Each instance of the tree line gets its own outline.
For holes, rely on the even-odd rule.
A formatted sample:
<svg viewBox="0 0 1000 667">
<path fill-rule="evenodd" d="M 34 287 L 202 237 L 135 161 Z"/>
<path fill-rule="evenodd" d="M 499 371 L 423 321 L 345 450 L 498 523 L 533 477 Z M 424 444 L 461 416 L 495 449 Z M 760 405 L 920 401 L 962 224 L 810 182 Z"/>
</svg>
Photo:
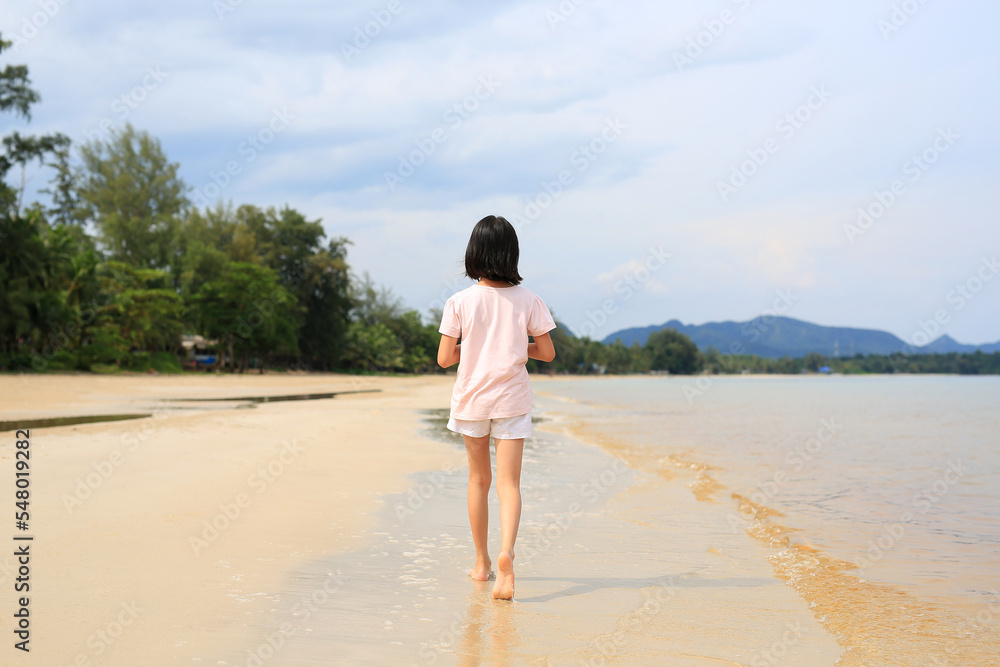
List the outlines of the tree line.
<svg viewBox="0 0 1000 667">
<path fill-rule="evenodd" d="M 0 371 L 83 370 L 180 371 L 181 334 L 197 334 L 215 342 L 226 371 L 273 368 L 360 372 L 435 372 L 440 311 L 425 315 L 405 307 L 392 290 L 351 273 L 347 260 L 348 238 L 328 238 L 321 224 L 289 206 L 263 209 L 252 204 L 194 207 L 186 195 L 190 190 L 156 138 L 127 124 L 76 147 L 63 133 L 27 137 L 15 131 L 1 140 L 0 167 Z M 606 344 L 574 336 L 562 326 L 551 332 L 558 357 L 548 365 L 529 360 L 529 370 L 562 373 L 803 372 L 829 365 L 834 372 L 933 372 L 998 373 L 1000 355 L 925 355 L 894 359 L 889 357 L 770 359 L 725 356 L 712 349 L 702 353 L 687 336 L 669 329 L 652 334 L 643 345 Z M 40 101 L 24 65 L 7 65 L 0 73 L 0 110 L 30 121 L 32 107 Z M 24 204 L 26 167 L 33 163 L 45 164 L 51 175 L 46 200 Z M 0 54 L 12 45 L 0 37 Z"/>
<path fill-rule="evenodd" d="M 623 345 L 620 340 L 608 344 L 583 338 L 574 338 L 563 329 L 558 328 L 551 333 L 558 353 L 556 359 L 547 365 L 529 361 L 529 370 L 583 374 L 617 374 L 663 372 L 674 374 L 708 373 L 713 374 L 792 374 L 825 372 L 842 374 L 935 373 L 974 375 L 1000 374 L 1000 352 L 982 353 L 911 354 L 904 351 L 888 355 L 856 355 L 849 357 L 831 357 L 814 352 L 802 357 L 767 358 L 754 355 L 724 354 L 712 346 L 702 351 L 684 334 L 668 328 L 652 333 L 644 344 Z"/>
<path fill-rule="evenodd" d="M 347 261 L 348 238 L 327 238 L 321 223 L 290 207 L 263 209 L 252 204 L 194 207 L 187 196 L 189 189 L 155 137 L 126 125 L 76 147 L 61 133 L 36 137 L 13 132 L 2 140 L 0 175 L 0 370 L 177 370 L 182 333 L 198 334 L 216 342 L 229 371 L 268 366 L 331 370 L 430 371 L 436 356 L 437 322 L 425 322 L 418 312 L 406 309 L 391 291 L 351 274 Z M 0 109 L 30 121 L 32 107 L 40 101 L 24 65 L 7 65 L 0 73 Z M 46 200 L 24 204 L 26 167 L 34 162 L 48 166 L 51 177 Z M 0 54 L 12 45 L 0 37 Z"/>
</svg>

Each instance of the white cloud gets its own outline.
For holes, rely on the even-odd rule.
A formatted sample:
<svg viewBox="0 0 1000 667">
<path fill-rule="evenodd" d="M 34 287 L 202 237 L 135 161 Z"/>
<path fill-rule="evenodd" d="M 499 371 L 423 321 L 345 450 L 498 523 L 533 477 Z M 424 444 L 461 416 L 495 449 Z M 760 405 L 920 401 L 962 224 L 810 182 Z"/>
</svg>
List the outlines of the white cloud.
<svg viewBox="0 0 1000 667">
<path fill-rule="evenodd" d="M 26 62 L 43 97 L 30 132 L 61 131 L 78 138 L 112 113 L 111 104 L 141 82 L 146 67 L 159 65 L 168 75 L 126 119 L 159 137 L 191 185 L 199 186 L 239 154 L 240 143 L 266 125 L 274 109 L 287 107 L 296 119 L 234 179 L 221 196 L 259 205 L 291 205 L 353 240 L 349 260 L 423 310 L 444 290 L 461 287 L 460 262 L 469 230 L 484 213 L 520 215 L 564 169 L 573 180 L 522 234 L 522 272 L 563 320 L 576 323 L 656 244 L 663 244 L 674 257 L 606 323 L 612 329 L 679 319 L 688 322 L 752 317 L 772 301 L 775 289 L 792 288 L 801 294 L 792 315 L 828 324 L 881 327 L 906 336 L 990 248 L 1000 250 L 1000 229 L 995 223 L 1000 91 L 991 85 L 999 48 L 990 31 L 1000 10 L 985 0 L 947 8 L 930 3 L 887 40 L 876 27 L 892 5 L 855 0 L 829 5 L 750 2 L 619 4 L 590 0 L 553 27 L 545 15 L 559 3 L 410 2 L 350 61 L 340 48 L 387 3 L 242 3 L 220 21 L 210 3 L 189 1 L 154 5 L 106 1 L 68 5 L 10 62 Z M 903 163 L 949 124 L 965 137 L 869 231 L 852 245 L 844 237 L 843 224 L 902 172 Z M 963 341 L 1000 339 L 1000 287 L 997 282 L 952 318 L 947 332 Z M 717 183 L 772 137 L 780 147 L 727 202 L 719 197 Z M 394 193 L 387 189 L 384 175 L 439 126 L 448 135 Z M 674 57 L 725 8 L 736 17 L 687 69 L 678 72 Z M 826 85 L 833 96 L 789 137 L 780 136 L 775 122 L 807 101 L 813 87 Z M 620 117 L 629 127 L 583 170 L 572 161 L 575 152 L 599 136 L 606 119 Z M 474 93 L 480 77 L 495 77 L 500 86 L 455 128 L 444 119 L 447 111 Z M 32 2 L 1 2 L 4 15 L 18 18 L 37 7 Z M 46 173 L 33 168 L 31 188 L 43 187 Z M 25 124 L 5 114 L 3 124 L 23 130 Z"/>
</svg>

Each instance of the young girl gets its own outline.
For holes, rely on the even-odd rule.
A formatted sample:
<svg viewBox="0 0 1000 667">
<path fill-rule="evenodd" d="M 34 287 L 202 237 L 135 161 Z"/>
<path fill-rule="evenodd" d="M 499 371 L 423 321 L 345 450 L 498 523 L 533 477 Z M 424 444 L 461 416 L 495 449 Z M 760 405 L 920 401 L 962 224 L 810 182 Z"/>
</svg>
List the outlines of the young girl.
<svg viewBox="0 0 1000 667">
<path fill-rule="evenodd" d="M 514 227 L 503 217 L 487 216 L 475 225 L 465 253 L 465 273 L 478 283 L 453 295 L 445 306 L 439 331 L 442 335 L 437 362 L 444 368 L 459 364 L 451 401 L 448 429 L 463 434 L 469 462 L 468 511 L 476 552 L 475 564 L 468 576 L 485 582 L 491 575 L 491 562 L 488 552 L 488 496 L 492 480 L 489 441 L 492 434 L 496 448 L 497 492 L 500 503 L 501 543 L 492 598 L 512 600 L 514 589 L 514 548 L 521 512 L 520 479 L 524 438 L 531 435 L 532 394 L 525 365 L 528 358 L 549 362 L 556 355 L 548 332 L 556 326 L 542 299 L 519 285 L 522 279 L 518 272 L 519 247 Z"/>
</svg>

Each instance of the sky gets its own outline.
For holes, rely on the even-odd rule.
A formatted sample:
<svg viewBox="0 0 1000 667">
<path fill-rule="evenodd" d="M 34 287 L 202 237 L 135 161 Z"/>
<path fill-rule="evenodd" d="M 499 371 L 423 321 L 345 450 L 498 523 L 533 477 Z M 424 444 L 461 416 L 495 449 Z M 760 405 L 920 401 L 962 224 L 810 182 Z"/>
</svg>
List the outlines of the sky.
<svg viewBox="0 0 1000 667">
<path fill-rule="evenodd" d="M 193 203 L 292 207 L 321 222 L 330 237 L 348 237 L 351 269 L 391 288 L 407 306 L 426 314 L 472 282 L 463 276 L 463 255 L 473 224 L 490 213 L 511 219 L 520 237 L 522 284 L 543 298 L 559 322 L 590 338 L 675 319 L 691 324 L 779 314 L 825 325 L 887 330 L 917 346 L 944 334 L 973 345 L 1000 340 L 1000 125 L 1000 44 L 995 35 L 1000 6 L 986 0 L 842 0 L 836 3 L 748 0 L 617 2 L 595 0 L 466 2 L 392 0 L 348 3 L 209 0 L 162 3 L 1 0 L 0 34 L 17 45 L 0 56 L 0 64 L 26 64 L 41 98 L 30 123 L 5 113 L 0 132 L 64 132 L 77 143 L 103 139 L 127 122 L 157 138 L 189 187 Z M 29 193 L 44 187 L 50 172 L 35 167 L 27 172 Z"/>
</svg>

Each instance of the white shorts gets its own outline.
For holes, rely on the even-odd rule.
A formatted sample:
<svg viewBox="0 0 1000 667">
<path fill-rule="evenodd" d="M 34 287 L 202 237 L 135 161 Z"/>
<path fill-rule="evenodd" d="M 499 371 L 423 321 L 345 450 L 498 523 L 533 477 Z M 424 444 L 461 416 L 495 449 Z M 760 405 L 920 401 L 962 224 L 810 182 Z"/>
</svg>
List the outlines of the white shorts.
<svg viewBox="0 0 1000 667">
<path fill-rule="evenodd" d="M 531 413 L 508 418 L 475 420 L 461 420 L 450 418 L 447 425 L 448 429 L 454 432 L 472 437 L 481 437 L 489 435 L 496 439 L 503 439 L 507 440 L 522 439 L 531 436 Z"/>
</svg>

